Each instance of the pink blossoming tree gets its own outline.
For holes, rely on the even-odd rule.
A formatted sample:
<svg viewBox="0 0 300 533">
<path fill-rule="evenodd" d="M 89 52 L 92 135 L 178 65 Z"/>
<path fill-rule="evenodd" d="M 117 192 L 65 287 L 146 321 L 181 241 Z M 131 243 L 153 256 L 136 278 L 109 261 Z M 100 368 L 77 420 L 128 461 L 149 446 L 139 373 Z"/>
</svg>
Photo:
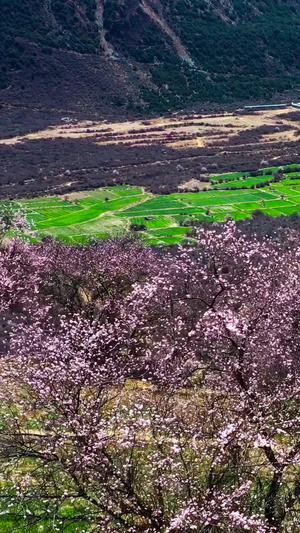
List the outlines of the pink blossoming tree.
<svg viewBox="0 0 300 533">
<path fill-rule="evenodd" d="M 0 269 L 1 311 L 7 323 L 1 363 L 0 505 L 5 517 L 29 528 L 50 523 L 53 531 L 63 531 L 72 523 L 81 531 L 148 533 L 297 532 L 300 527 L 300 452 L 299 367 L 300 273 L 299 268 L 300 242 L 298 234 L 289 234 L 283 243 L 245 238 L 231 222 L 222 229 L 198 230 L 196 246 L 159 253 L 125 240 L 78 248 L 51 242 L 34 245 L 16 243 L 0 251 Z"/>
</svg>

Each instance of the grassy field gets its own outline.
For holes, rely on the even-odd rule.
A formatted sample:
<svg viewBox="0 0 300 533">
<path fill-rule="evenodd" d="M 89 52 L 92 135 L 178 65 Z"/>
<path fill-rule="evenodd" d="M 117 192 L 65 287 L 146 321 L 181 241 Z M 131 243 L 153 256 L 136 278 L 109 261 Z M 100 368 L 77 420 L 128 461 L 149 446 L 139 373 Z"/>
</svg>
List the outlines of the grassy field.
<svg viewBox="0 0 300 533">
<path fill-rule="evenodd" d="M 220 180 L 225 181 L 231 181 L 236 180 L 242 177 L 247 176 L 250 174 L 246 172 L 236 172 L 234 173 L 230 173 L 213 176 L 210 178 L 212 181 L 219 182 Z"/>
<path fill-rule="evenodd" d="M 255 186 L 261 183 L 265 183 L 268 179 L 272 178 L 272 175 L 263 175 L 265 176 L 254 177 L 250 177 L 242 178 L 235 180 L 227 181 L 227 179 L 225 183 L 218 183 L 217 185 L 213 185 L 212 188 L 215 189 L 224 189 L 233 187 L 242 188 L 250 188 L 251 186 Z"/>
<path fill-rule="evenodd" d="M 48 197 L 15 201 L 13 205 L 17 208 L 21 206 L 26 210 L 28 220 L 32 224 L 37 240 L 42 236 L 52 236 L 62 238 L 72 243 L 84 242 L 90 238 L 105 238 L 121 235 L 130 230 L 132 224 L 145 226 L 141 233 L 150 244 L 164 243 L 169 244 L 179 242 L 185 235 L 194 220 L 224 221 L 229 215 L 237 220 L 250 216 L 253 211 L 258 209 L 273 216 L 288 215 L 294 212 L 300 212 L 300 179 L 291 179 L 294 174 L 286 174 L 281 182 L 262 188 L 251 188 L 267 178 L 263 177 L 240 179 L 247 173 L 231 173 L 231 174 L 215 176 L 216 186 L 210 190 L 198 192 L 176 193 L 163 196 L 155 196 L 141 187 L 119 186 L 75 193 L 65 196 Z M 226 181 L 225 185 L 239 187 L 248 187 L 241 190 L 216 190 L 219 179 Z M 276 167 L 264 171 L 277 171 Z"/>
<path fill-rule="evenodd" d="M 62 520 L 53 521 L 53 518 L 46 520 L 42 521 L 37 525 L 28 526 L 27 522 L 20 520 L 18 521 L 14 518 L 10 518 L 0 517 L 0 531 L 3 533 L 10 533 L 14 532 L 23 533 L 40 533 L 41 531 L 45 533 L 49 533 L 55 531 L 64 531 L 64 533 L 82 533 L 91 531 L 91 525 L 87 523 L 83 522 L 72 523 L 72 517 L 70 520 L 64 519 L 62 527 Z"/>
</svg>

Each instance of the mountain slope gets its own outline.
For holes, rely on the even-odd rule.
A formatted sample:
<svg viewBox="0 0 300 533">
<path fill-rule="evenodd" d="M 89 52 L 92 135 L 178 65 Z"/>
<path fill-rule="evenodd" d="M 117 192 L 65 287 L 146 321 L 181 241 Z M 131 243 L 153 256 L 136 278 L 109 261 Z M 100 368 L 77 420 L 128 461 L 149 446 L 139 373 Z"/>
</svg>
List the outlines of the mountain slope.
<svg viewBox="0 0 300 533">
<path fill-rule="evenodd" d="M 114 108 L 163 111 L 198 101 L 226 102 L 235 99 L 267 98 L 276 93 L 296 86 L 300 71 L 300 1 L 262 0 L 250 1 L 242 0 L 1 0 L 0 31 L 0 100 L 7 104 L 32 105 L 65 110 L 104 112 Z"/>
</svg>

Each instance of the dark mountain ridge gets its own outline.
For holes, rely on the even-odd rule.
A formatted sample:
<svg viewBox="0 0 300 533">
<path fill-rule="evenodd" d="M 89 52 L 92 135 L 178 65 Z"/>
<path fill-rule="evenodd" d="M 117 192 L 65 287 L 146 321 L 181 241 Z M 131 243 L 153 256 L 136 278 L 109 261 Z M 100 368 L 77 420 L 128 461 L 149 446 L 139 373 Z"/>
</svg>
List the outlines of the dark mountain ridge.
<svg viewBox="0 0 300 533">
<path fill-rule="evenodd" d="M 227 102 L 241 100 L 267 99 L 286 90 L 293 91 L 297 86 L 300 70 L 300 1 L 262 0 L 251 2 L 243 0 L 0 0 L 0 101 L 6 106 L 18 106 L 73 113 L 95 113 L 152 111 L 161 112 L 190 105 L 196 102 Z"/>
</svg>

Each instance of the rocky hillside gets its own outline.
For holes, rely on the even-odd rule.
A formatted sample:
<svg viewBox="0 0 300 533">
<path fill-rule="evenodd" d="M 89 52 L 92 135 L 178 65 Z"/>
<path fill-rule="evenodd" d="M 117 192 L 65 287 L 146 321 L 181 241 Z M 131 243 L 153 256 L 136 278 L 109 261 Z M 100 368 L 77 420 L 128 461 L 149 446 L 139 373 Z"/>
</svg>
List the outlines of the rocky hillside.
<svg viewBox="0 0 300 533">
<path fill-rule="evenodd" d="M 221 102 L 267 98 L 279 92 L 296 87 L 300 71 L 300 0 L 294 0 L 142 0 L 1 0 L 0 35 L 0 101 L 5 105 L 18 105 L 43 109 L 49 114 L 53 109 L 65 112 L 96 112 L 107 113 L 117 109 L 133 111 L 142 110 L 164 111 L 198 102 Z"/>
</svg>

